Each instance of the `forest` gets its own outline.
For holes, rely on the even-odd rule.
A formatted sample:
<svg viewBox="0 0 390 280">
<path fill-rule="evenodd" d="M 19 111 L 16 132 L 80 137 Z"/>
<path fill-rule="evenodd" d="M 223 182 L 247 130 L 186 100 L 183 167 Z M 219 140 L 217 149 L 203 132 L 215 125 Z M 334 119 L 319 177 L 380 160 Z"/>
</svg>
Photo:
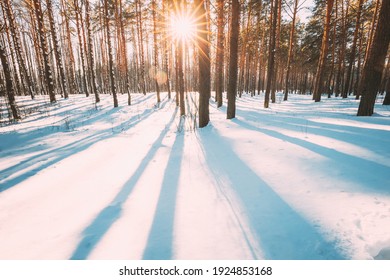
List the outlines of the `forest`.
<svg viewBox="0 0 390 280">
<path fill-rule="evenodd" d="M 127 94 L 129 106 L 133 94 L 155 94 L 158 103 L 162 91 L 172 95 L 181 111 L 181 115 L 185 115 L 184 92 L 199 92 L 199 127 L 206 126 L 209 120 L 208 107 L 210 97 L 221 107 L 223 101 L 222 93 L 227 91 L 228 107 L 227 118 L 235 118 L 235 96 L 265 94 L 264 108 L 275 102 L 275 92 L 283 92 L 283 100 L 287 100 L 289 93 L 312 94 L 314 102 L 320 101 L 322 96 L 346 98 L 353 94 L 358 100 L 362 95 L 358 115 L 372 115 L 376 96 L 389 91 L 390 64 L 388 59 L 389 31 L 389 1 L 371 0 L 315 0 L 307 7 L 308 0 L 255 0 L 251 1 L 199 0 L 194 1 L 146 0 L 6 0 L 1 2 L 0 32 L 1 36 L 1 48 L 0 95 L 8 97 L 2 106 L 8 108 L 9 118 L 17 120 L 24 115 L 19 111 L 15 97 L 26 96 L 47 95 L 52 104 L 59 98 L 67 98 L 71 94 L 93 95 L 98 104 L 101 94 L 112 94 L 114 107 L 118 107 L 117 94 Z M 388 93 L 382 104 L 390 104 Z M 7 115 L 3 109 L 1 117 L 5 119 Z M 305 17 L 300 16 L 304 10 Z"/>
<path fill-rule="evenodd" d="M 0 260 L 98 259 L 130 260 L 249 260 L 253 259 L 290 260 L 390 260 L 390 58 L 390 0 L 0 0 Z"/>
</svg>

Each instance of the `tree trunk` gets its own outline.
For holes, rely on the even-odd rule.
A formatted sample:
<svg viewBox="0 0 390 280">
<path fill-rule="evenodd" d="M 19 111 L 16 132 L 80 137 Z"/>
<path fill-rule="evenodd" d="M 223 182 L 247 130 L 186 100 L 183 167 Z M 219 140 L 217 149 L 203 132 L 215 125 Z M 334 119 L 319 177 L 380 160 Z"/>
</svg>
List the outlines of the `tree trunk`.
<svg viewBox="0 0 390 280">
<path fill-rule="evenodd" d="M 388 19 L 388 15 L 390 15 L 390 1 L 384 0 L 380 9 L 379 16 L 372 43 L 368 51 L 368 55 L 364 65 L 362 76 L 359 87 L 361 98 L 357 115 L 360 116 L 369 116 L 373 115 L 376 96 L 378 91 L 382 75 L 387 52 L 390 40 L 390 22 Z"/>
<path fill-rule="evenodd" d="M 108 10 L 108 0 L 104 0 L 105 22 L 107 43 L 108 53 L 109 70 L 110 84 L 111 92 L 113 96 L 114 107 L 118 107 L 118 102 L 116 89 L 113 62 L 112 46 L 111 41 L 110 32 L 110 28 Z"/>
<path fill-rule="evenodd" d="M 198 13 L 197 20 L 198 18 L 198 44 L 199 52 L 198 50 L 199 68 L 199 122 L 199 128 L 206 127 L 209 122 L 209 103 L 211 86 L 210 59 L 210 52 L 207 20 L 206 13 L 205 4 L 205 0 L 197 0 L 196 5 Z"/>
<path fill-rule="evenodd" d="M 238 69 L 237 70 L 238 62 L 238 41 L 240 25 L 240 4 L 239 0 L 232 0 L 232 9 L 230 29 L 230 44 L 229 67 L 229 78 L 227 92 L 228 101 L 227 108 L 227 119 L 235 118 L 236 108 L 237 79 L 237 75 Z"/>
<path fill-rule="evenodd" d="M 96 83 L 96 78 L 94 56 L 93 46 L 92 39 L 92 33 L 90 19 L 90 10 L 89 1 L 91 0 L 85 0 L 86 19 L 87 37 L 88 46 L 89 52 L 88 51 L 89 61 L 89 67 L 91 75 L 91 80 L 92 92 L 95 96 L 95 102 L 98 103 L 100 102 L 100 99 Z"/>
<path fill-rule="evenodd" d="M 34 0 L 34 5 L 36 18 L 40 42 L 40 46 L 41 52 L 43 58 L 45 77 L 45 81 L 48 89 L 50 100 L 51 103 L 56 102 L 52 72 L 50 63 L 49 58 L 48 44 L 47 43 L 45 31 L 44 27 L 43 14 L 42 12 L 40 0 Z"/>
<path fill-rule="evenodd" d="M 89 92 L 87 84 L 87 70 L 85 64 L 85 58 L 84 51 L 82 34 L 81 29 L 82 21 L 80 24 L 80 13 L 81 13 L 78 2 L 80 0 L 74 0 L 75 16 L 76 25 L 78 38 L 79 43 L 79 47 L 81 62 L 82 71 L 82 75 L 81 77 L 84 90 L 85 93 L 87 97 L 89 96 Z"/>
<path fill-rule="evenodd" d="M 265 94 L 264 104 L 264 108 L 268 108 L 269 107 L 269 103 L 271 90 L 271 85 L 273 81 L 274 72 L 275 72 L 274 66 L 275 62 L 275 54 L 276 32 L 277 21 L 278 9 L 278 0 L 273 0 L 271 4 L 272 9 L 272 19 L 270 29 L 271 30 L 270 37 L 268 56 L 267 77 L 267 82 Z"/>
<path fill-rule="evenodd" d="M 357 13 L 356 24 L 354 32 L 354 35 L 351 49 L 351 53 L 349 58 L 348 65 L 343 93 L 342 96 L 343 98 L 347 98 L 349 93 L 351 92 L 352 86 L 351 80 L 352 68 L 355 62 L 356 50 L 357 42 L 359 35 L 360 21 L 362 8 L 364 1 L 365 0 L 359 0 Z"/>
<path fill-rule="evenodd" d="M 299 1 L 300 0 L 294 0 L 293 17 L 291 25 L 291 29 L 290 33 L 289 44 L 288 57 L 286 74 L 285 81 L 284 101 L 288 101 L 289 82 L 291 66 L 293 53 L 294 43 L 295 27 L 296 15 L 298 7 Z"/>
<path fill-rule="evenodd" d="M 2 65 L 4 73 L 4 76 L 6 84 L 6 89 L 7 95 L 11 110 L 13 119 L 18 120 L 16 119 L 20 119 L 20 117 L 16 103 L 15 98 L 14 90 L 12 80 L 10 68 L 7 60 L 7 56 L 5 48 L 0 41 L 0 58 Z"/>
<path fill-rule="evenodd" d="M 160 92 L 159 83 L 157 75 L 158 75 L 158 51 L 157 32 L 157 28 L 156 9 L 157 9 L 156 0 L 152 0 L 152 8 L 153 28 L 153 36 L 154 56 L 154 76 L 153 78 L 155 82 L 155 86 L 157 99 L 157 103 L 161 103 Z"/>
<path fill-rule="evenodd" d="M 218 108 L 222 106 L 223 100 L 223 95 L 222 97 L 223 89 L 223 79 L 224 57 L 224 32 L 223 34 L 224 26 L 224 0 L 217 0 L 217 40 L 216 59 L 215 78 L 215 82 L 216 100 Z"/>
<path fill-rule="evenodd" d="M 32 99 L 34 99 L 34 95 L 33 84 L 31 80 L 31 78 L 27 70 L 26 64 L 22 54 L 21 45 L 19 36 L 15 20 L 13 10 L 11 5 L 10 0 L 5 0 L 4 2 L 4 6 L 9 22 L 9 26 L 13 40 L 15 48 L 18 63 L 19 67 L 20 67 L 19 72 L 22 76 L 21 78 L 26 82 L 28 91 Z"/>
<path fill-rule="evenodd" d="M 323 36 L 322 41 L 321 52 L 319 61 L 316 74 L 314 90 L 313 94 L 313 98 L 315 102 L 319 102 L 321 99 L 322 87 L 325 68 L 326 59 L 328 51 L 330 26 L 331 13 L 333 6 L 334 0 L 327 0 L 327 5 L 325 23 Z"/>
<path fill-rule="evenodd" d="M 60 87 L 64 98 L 68 98 L 68 90 L 66 78 L 62 60 L 62 55 L 60 51 L 59 41 L 58 38 L 54 20 L 52 5 L 52 1 L 50 0 L 46 0 L 48 14 L 50 26 L 51 36 L 52 34 L 53 48 L 57 66 L 60 74 Z"/>
</svg>

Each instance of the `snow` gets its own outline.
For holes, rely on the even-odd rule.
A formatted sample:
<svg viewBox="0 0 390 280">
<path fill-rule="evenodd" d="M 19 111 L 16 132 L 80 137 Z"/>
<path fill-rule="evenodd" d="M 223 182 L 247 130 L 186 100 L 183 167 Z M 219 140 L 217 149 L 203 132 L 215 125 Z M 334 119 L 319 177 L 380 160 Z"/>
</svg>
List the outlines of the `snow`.
<svg viewBox="0 0 390 280">
<path fill-rule="evenodd" d="M 17 100 L 23 114 L 29 113 L 23 120 L 12 124 L 3 124 L 0 129 L 0 259 L 390 259 L 390 108 L 377 103 L 373 117 L 356 117 L 358 101 L 352 99 L 326 98 L 316 104 L 310 96 L 292 94 L 287 102 L 281 102 L 281 94 L 268 110 L 263 108 L 263 96 L 251 97 L 247 95 L 237 99 L 237 119 L 226 120 L 226 106 L 218 108 L 210 101 L 210 124 L 202 129 L 193 129 L 196 113 L 196 94 L 190 92 L 187 96 L 187 118 L 180 118 L 174 100 L 168 100 L 164 93 L 162 103 L 156 104 L 154 94 L 132 96 L 133 105 L 127 107 L 127 95 L 118 95 L 119 107 L 113 109 L 112 96 L 101 95 L 102 102 L 95 106 L 93 97 L 77 95 L 50 105 L 47 97 L 37 96 L 34 101 L 22 97 Z"/>
</svg>

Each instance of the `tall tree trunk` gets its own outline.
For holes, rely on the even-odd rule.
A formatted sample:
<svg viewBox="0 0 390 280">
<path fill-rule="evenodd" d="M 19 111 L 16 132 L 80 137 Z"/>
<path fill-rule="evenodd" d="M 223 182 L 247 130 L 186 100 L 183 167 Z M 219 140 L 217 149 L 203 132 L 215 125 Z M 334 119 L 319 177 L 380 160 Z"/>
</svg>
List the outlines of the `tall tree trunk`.
<svg viewBox="0 0 390 280">
<path fill-rule="evenodd" d="M 53 44 L 53 48 L 57 66 L 60 74 L 60 87 L 64 98 L 68 98 L 68 90 L 66 78 L 62 60 L 62 55 L 60 51 L 59 41 L 58 38 L 54 20 L 52 5 L 52 1 L 50 0 L 46 0 L 48 14 L 50 26 L 50 28 Z"/>
<path fill-rule="evenodd" d="M 81 62 L 82 71 L 81 76 L 84 91 L 87 97 L 89 96 L 89 92 L 87 84 L 87 69 L 85 63 L 85 59 L 82 34 L 81 28 L 82 22 L 80 22 L 80 15 L 81 13 L 79 5 L 78 0 L 74 0 L 75 16 L 76 25 L 78 38 L 79 43 L 79 47 Z"/>
<path fill-rule="evenodd" d="M 199 116 L 199 128 L 206 127 L 209 122 L 209 103 L 211 87 L 210 52 L 208 31 L 207 16 L 206 18 L 205 0 L 196 0 L 196 5 L 198 13 L 197 20 L 198 18 L 198 42 L 197 42 L 199 50 L 198 52 L 199 66 Z"/>
<path fill-rule="evenodd" d="M 27 85 L 28 92 L 32 99 L 34 99 L 34 95 L 33 84 L 30 76 L 27 70 L 26 64 L 22 54 L 21 44 L 19 36 L 19 34 L 15 20 L 14 14 L 10 0 L 4 0 L 4 6 L 9 22 L 9 26 L 13 40 L 18 63 L 19 67 L 20 67 L 19 72 L 22 76 L 21 75 L 22 80 L 24 80 Z"/>
<path fill-rule="evenodd" d="M 143 37 L 143 32 L 142 15 L 141 11 L 142 7 L 141 0 L 136 0 L 136 11 L 138 20 L 137 20 L 139 43 L 139 47 L 140 65 L 140 69 L 141 87 L 143 94 L 146 95 L 146 91 L 145 70 L 145 59 L 144 54 Z"/>
<path fill-rule="evenodd" d="M 280 61 L 279 62 L 280 50 L 280 44 L 281 24 L 281 11 L 282 1 L 280 0 L 274 0 L 278 2 L 277 21 L 276 27 L 275 42 L 275 50 L 274 52 L 275 58 L 273 74 L 271 86 L 271 102 L 275 104 L 276 98 L 276 92 L 278 85 L 278 80 L 277 78 L 279 65 Z"/>
<path fill-rule="evenodd" d="M 92 33 L 90 19 L 90 5 L 89 0 L 85 0 L 86 23 L 87 33 L 87 38 L 88 46 L 89 52 L 88 50 L 89 62 L 89 66 L 91 77 L 91 82 L 92 92 L 95 96 L 95 102 L 99 104 L 100 100 L 99 94 L 97 88 L 96 82 L 95 63 L 93 46 L 92 39 Z"/>
<path fill-rule="evenodd" d="M 388 15 L 390 15 L 390 0 L 384 0 L 380 9 L 379 16 L 372 43 L 368 51 L 368 55 L 364 65 L 362 76 L 359 87 L 359 91 L 361 95 L 361 99 L 357 115 L 360 116 L 369 116 L 373 115 L 376 96 L 378 91 L 382 75 L 387 52 L 390 40 L 390 22 L 388 19 Z"/>
<path fill-rule="evenodd" d="M 316 74 L 314 90 L 313 94 L 313 98 L 315 102 L 319 102 L 321 100 L 322 86 L 325 69 L 326 57 L 327 57 L 329 41 L 330 25 L 331 14 L 333 6 L 334 0 L 327 0 L 326 16 L 324 29 L 322 41 L 321 52 L 319 61 Z"/>
<path fill-rule="evenodd" d="M 167 40 L 168 40 L 167 31 L 164 27 L 163 32 L 163 49 L 164 51 L 163 55 L 163 59 L 164 69 L 166 77 L 166 81 L 165 81 L 167 89 L 168 95 L 168 99 L 171 99 L 171 92 L 170 75 L 169 64 L 170 66 L 169 59 L 169 52 Z M 165 0 L 163 0 L 162 6 L 163 5 L 162 13 L 165 18 L 165 22 L 169 17 L 170 12 L 169 5 L 167 10 L 166 11 L 167 1 Z"/>
<path fill-rule="evenodd" d="M 51 103 L 56 102 L 56 100 L 54 88 L 54 83 L 52 73 L 52 71 L 49 59 L 49 54 L 45 31 L 44 26 L 43 12 L 42 12 L 40 0 L 34 0 L 34 6 L 37 24 L 40 42 L 40 46 L 41 52 L 43 59 L 45 76 L 45 80 L 47 87 Z"/>
<path fill-rule="evenodd" d="M 223 34 L 224 26 L 224 0 L 217 0 L 217 42 L 216 57 L 215 80 L 215 86 L 217 106 L 218 108 L 222 106 L 223 100 L 223 95 L 222 97 L 223 89 L 223 79 L 224 57 L 224 32 Z"/>
<path fill-rule="evenodd" d="M 271 90 L 271 85 L 273 81 L 273 77 L 275 72 L 275 66 L 274 68 L 275 60 L 275 54 L 276 32 L 277 19 L 278 11 L 278 5 L 279 1 L 277 0 L 271 0 L 272 14 L 272 19 L 270 29 L 271 30 L 270 34 L 270 38 L 268 56 L 267 77 L 267 82 L 265 94 L 264 104 L 264 108 L 268 108 L 269 107 L 269 103 Z"/>
<path fill-rule="evenodd" d="M 105 23 L 106 31 L 106 35 L 108 52 L 109 72 L 110 84 L 111 92 L 113 96 L 114 107 L 118 107 L 118 102 L 116 89 L 113 62 L 112 46 L 111 42 L 110 29 L 110 24 L 108 12 L 108 0 L 104 0 Z"/>
<path fill-rule="evenodd" d="M 127 48 L 125 32 L 124 27 L 124 23 L 122 10 L 123 12 L 122 5 L 122 0 L 119 0 L 119 11 L 120 29 L 122 45 L 121 52 L 122 50 L 122 56 L 125 79 L 125 91 L 127 92 L 128 96 L 128 105 L 131 105 L 131 98 L 130 90 L 129 73 L 128 65 L 127 52 Z"/>
<path fill-rule="evenodd" d="M 355 62 L 356 50 L 357 42 L 359 35 L 360 21 L 362 8 L 364 1 L 365 0 L 359 0 L 357 13 L 356 20 L 356 25 L 355 27 L 353 40 L 351 49 L 351 53 L 348 62 L 348 66 L 347 70 L 345 83 L 343 92 L 342 96 L 343 98 L 347 98 L 349 93 L 351 92 L 352 86 L 351 80 L 352 68 Z"/>
<path fill-rule="evenodd" d="M 69 60 L 67 64 L 68 72 L 68 76 L 69 86 L 72 90 L 73 91 L 78 91 L 75 81 L 75 62 L 72 44 L 70 28 L 69 22 L 68 9 L 66 5 L 64 0 L 61 0 L 62 11 L 63 17 L 63 21 L 65 22 L 66 36 L 66 42 L 67 56 Z"/>
<path fill-rule="evenodd" d="M 18 108 L 16 104 L 14 91 L 11 74 L 10 68 L 7 60 L 7 56 L 5 48 L 0 41 L 0 58 L 2 65 L 4 73 L 5 80 L 6 86 L 6 90 L 8 99 L 12 114 L 13 119 L 18 120 L 16 119 L 20 119 L 20 114 L 19 116 Z"/>
<path fill-rule="evenodd" d="M 235 118 L 236 108 L 237 81 L 237 76 L 238 68 L 237 70 L 238 62 L 238 41 L 240 25 L 240 4 L 239 0 L 232 0 L 232 9 L 230 29 L 230 44 L 229 67 L 229 78 L 227 92 L 228 103 L 227 106 L 227 119 Z"/>
<path fill-rule="evenodd" d="M 157 75 L 158 75 L 158 51 L 157 32 L 157 28 L 156 9 L 157 9 L 156 0 L 152 0 L 152 8 L 153 28 L 153 34 L 154 62 L 154 76 L 153 78 L 155 82 L 155 86 L 157 99 L 157 103 L 161 103 L 160 92 L 159 83 Z"/>
<path fill-rule="evenodd" d="M 287 65 L 285 81 L 284 100 L 285 101 L 289 100 L 288 99 L 289 83 L 291 66 L 293 55 L 294 43 L 295 29 L 296 15 L 298 8 L 299 0 L 294 0 L 293 16 L 292 20 L 291 27 L 289 42 L 288 58 Z"/>
</svg>

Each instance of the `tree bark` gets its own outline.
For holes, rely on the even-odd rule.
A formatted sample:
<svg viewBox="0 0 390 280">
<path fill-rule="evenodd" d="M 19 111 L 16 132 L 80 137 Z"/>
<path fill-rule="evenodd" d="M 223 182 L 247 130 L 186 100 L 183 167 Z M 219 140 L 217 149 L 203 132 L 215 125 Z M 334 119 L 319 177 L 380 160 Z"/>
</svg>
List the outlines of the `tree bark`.
<svg viewBox="0 0 390 280">
<path fill-rule="evenodd" d="M 229 79 L 227 91 L 228 102 L 227 109 L 227 119 L 235 118 L 236 108 L 237 81 L 237 76 L 238 68 L 237 70 L 238 62 L 238 42 L 239 32 L 240 26 L 239 28 L 240 12 L 240 4 L 239 0 L 232 0 L 232 9 L 230 29 L 230 44 L 229 67 Z"/>
<path fill-rule="evenodd" d="M 0 41 L 0 58 L 2 65 L 4 73 L 4 76 L 6 84 L 6 90 L 8 99 L 12 114 L 13 119 L 17 120 L 20 119 L 20 114 L 19 116 L 18 108 L 16 104 L 15 97 L 14 89 L 12 81 L 11 73 L 9 65 L 7 60 L 7 56 L 5 48 Z"/>
<path fill-rule="evenodd" d="M 45 31 L 44 27 L 43 14 L 41 7 L 41 5 L 40 0 L 34 0 L 34 6 L 37 23 L 38 30 L 40 42 L 40 46 L 41 52 L 43 58 L 44 68 L 45 80 L 47 87 L 51 103 L 56 102 L 52 72 L 50 63 L 49 58 L 48 44 L 47 43 Z"/>
<path fill-rule="evenodd" d="M 321 48 L 321 52 L 316 74 L 314 90 L 313 94 L 313 98 L 315 102 L 319 102 L 321 99 L 321 94 L 323 79 L 324 76 L 326 59 L 328 51 L 330 27 L 331 12 L 333 7 L 334 0 L 327 0 L 327 5 L 325 23 L 323 35 Z"/>
<path fill-rule="evenodd" d="M 199 52 L 198 50 L 199 68 L 199 116 L 199 128 L 206 127 L 209 122 L 209 103 L 211 87 L 210 58 L 210 51 L 208 33 L 208 28 L 205 5 L 205 0 L 197 0 L 196 5 L 198 13 L 198 40 L 198 44 Z"/>
<path fill-rule="evenodd" d="M 379 16 L 372 43 L 368 52 L 367 59 L 364 65 L 362 76 L 359 87 L 359 91 L 361 98 L 357 115 L 360 116 L 371 116 L 374 112 L 375 99 L 379 88 L 382 75 L 387 52 L 390 40 L 390 22 L 388 19 L 388 15 L 390 15 L 390 0 L 384 0 L 379 12 Z"/>
<path fill-rule="evenodd" d="M 216 59 L 215 78 L 215 82 L 216 100 L 218 108 L 222 106 L 223 100 L 223 95 L 222 97 L 223 89 L 223 79 L 224 57 L 224 36 L 223 32 L 224 28 L 224 0 L 217 0 L 217 40 Z"/>
<path fill-rule="evenodd" d="M 104 0 L 105 22 L 107 43 L 108 53 L 109 70 L 110 84 L 111 92 L 113 96 L 114 107 L 118 107 L 118 102 L 116 89 L 113 62 L 112 46 L 111 41 L 110 32 L 110 28 L 108 10 L 108 0 Z"/>
<path fill-rule="evenodd" d="M 55 25 L 52 6 L 52 1 L 50 0 L 46 0 L 47 7 L 50 26 L 50 29 L 52 37 L 54 53 L 56 61 L 57 66 L 60 74 L 60 87 L 64 98 L 68 98 L 68 89 L 67 84 L 64 67 L 63 68 L 62 55 L 60 49 L 59 42 Z"/>
<path fill-rule="evenodd" d="M 365 0 L 359 0 L 357 13 L 356 20 L 356 25 L 355 27 L 353 40 L 351 50 L 350 56 L 348 62 L 348 66 L 347 70 L 345 83 L 343 92 L 342 96 L 343 98 L 347 98 L 349 93 L 351 92 L 352 86 L 351 80 L 352 68 L 355 62 L 356 50 L 357 42 L 359 35 L 360 21 L 362 8 L 364 1 Z"/>
</svg>

